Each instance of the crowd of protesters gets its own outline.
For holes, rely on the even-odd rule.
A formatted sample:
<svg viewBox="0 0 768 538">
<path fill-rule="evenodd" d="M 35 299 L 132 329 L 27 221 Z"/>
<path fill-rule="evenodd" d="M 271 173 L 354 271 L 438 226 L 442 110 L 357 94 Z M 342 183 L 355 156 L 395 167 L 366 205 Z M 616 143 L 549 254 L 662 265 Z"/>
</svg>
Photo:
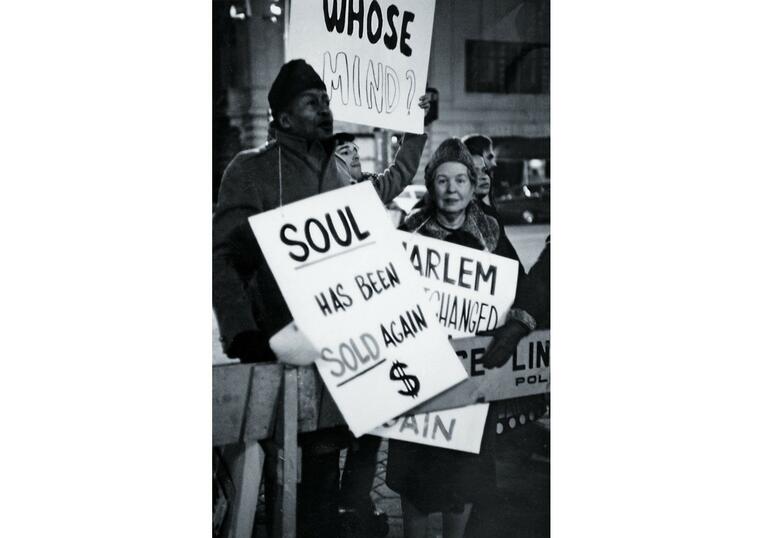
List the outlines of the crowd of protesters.
<svg viewBox="0 0 768 538">
<path fill-rule="evenodd" d="M 268 344 L 269 338 L 293 319 L 247 222 L 250 216 L 360 181 L 371 181 L 383 204 L 390 202 L 414 180 L 428 135 L 405 134 L 393 162 L 382 174 L 363 173 L 353 134 L 333 134 L 333 118 L 325 85 L 314 69 L 300 59 L 284 64 L 267 94 L 272 115 L 267 145 L 239 153 L 227 167 L 222 180 L 213 220 L 213 303 L 225 354 L 244 362 L 278 361 L 292 365 L 291 356 L 276 357 Z M 386 483 L 401 496 L 406 537 L 426 537 L 428 513 L 442 512 L 444 537 L 491 536 L 494 532 L 482 523 L 484 504 L 495 488 L 495 411 L 489 412 L 479 455 L 390 440 Z M 492 140 L 479 134 L 444 140 L 434 152 L 425 170 L 426 196 L 399 227 L 404 230 L 520 261 L 494 206 L 491 180 L 496 164 Z M 298 536 L 339 537 L 353 518 L 358 536 L 385 536 L 387 516 L 377 509 L 370 496 L 381 438 L 365 435 L 355 440 L 345 427 L 300 434 L 302 479 L 298 486 Z M 520 268 L 517 297 L 504 325 L 494 331 L 483 361 L 485 368 L 503 367 L 523 337 L 536 328 L 548 326 L 549 239 L 545 250 L 528 274 Z M 543 409 L 541 396 L 520 399 L 516 404 L 525 415 Z M 343 474 L 339 467 L 340 450 L 348 449 Z M 419 104 L 427 110 L 429 100 L 422 98 Z M 267 486 L 267 503 L 272 491 Z"/>
</svg>

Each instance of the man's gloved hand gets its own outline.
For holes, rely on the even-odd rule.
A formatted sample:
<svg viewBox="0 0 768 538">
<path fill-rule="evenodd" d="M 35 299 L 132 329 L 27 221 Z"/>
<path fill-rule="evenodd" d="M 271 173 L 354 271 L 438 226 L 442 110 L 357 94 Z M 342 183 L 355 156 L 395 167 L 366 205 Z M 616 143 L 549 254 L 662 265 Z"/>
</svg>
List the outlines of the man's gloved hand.
<svg viewBox="0 0 768 538">
<path fill-rule="evenodd" d="M 310 366 L 320 357 L 319 353 L 314 347 L 305 335 L 294 322 L 291 322 L 270 338 L 269 345 L 280 363 L 293 366 Z"/>
<path fill-rule="evenodd" d="M 424 112 L 424 127 L 428 126 L 430 122 L 428 120 L 427 116 L 431 107 L 431 100 L 429 95 L 425 94 L 420 97 L 418 101 L 418 105 Z"/>
<path fill-rule="evenodd" d="M 227 357 L 240 359 L 242 363 L 268 362 L 276 360 L 276 358 L 269 346 L 267 341 L 258 331 L 247 331 L 237 334 L 226 351 Z"/>
<path fill-rule="evenodd" d="M 485 352 L 482 359 L 483 367 L 489 369 L 500 367 L 507 363 L 514 353 L 521 339 L 526 336 L 531 332 L 529 327 L 514 319 L 509 319 L 505 325 L 494 330 L 478 332 L 478 336 L 492 336 L 494 337 Z"/>
</svg>

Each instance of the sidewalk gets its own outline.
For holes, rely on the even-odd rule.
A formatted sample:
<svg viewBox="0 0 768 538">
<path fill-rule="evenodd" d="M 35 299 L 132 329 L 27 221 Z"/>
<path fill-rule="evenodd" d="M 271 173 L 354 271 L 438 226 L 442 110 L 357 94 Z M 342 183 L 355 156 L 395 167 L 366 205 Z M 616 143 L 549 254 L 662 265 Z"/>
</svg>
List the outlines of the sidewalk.
<svg viewBox="0 0 768 538">
<path fill-rule="evenodd" d="M 385 482 L 386 474 L 386 465 L 388 445 L 388 440 L 384 439 L 380 448 L 376 473 L 372 490 L 371 497 L 378 508 L 388 514 L 390 530 L 387 538 L 401 538 L 404 536 L 403 525 L 403 519 L 399 495 L 387 487 Z M 430 537 L 440 537 L 441 521 L 438 514 L 433 514 L 430 518 Z"/>
<path fill-rule="evenodd" d="M 549 538 L 549 427 L 547 419 L 542 419 L 525 430 L 525 435 L 513 437 L 508 429 L 497 437 L 497 479 L 499 495 L 487 508 L 483 521 L 489 520 L 495 528 L 504 530 L 498 536 L 509 538 Z M 399 495 L 387 487 L 385 482 L 388 442 L 385 438 L 381 444 L 371 497 L 378 508 L 388 514 L 390 528 L 387 538 L 404 538 L 403 519 Z M 440 514 L 431 514 L 428 538 L 442 538 Z M 262 495 L 257 516 L 255 537 L 266 537 L 264 525 L 265 515 Z M 345 451 L 343 450 L 340 465 L 343 469 Z M 533 453 L 533 458 L 528 456 Z"/>
<path fill-rule="evenodd" d="M 497 437 L 497 481 L 499 488 L 499 496 L 488 510 L 498 529 L 505 529 L 499 536 L 510 538 L 549 538 L 549 423 L 548 419 L 543 419 L 526 429 L 524 436 L 512 438 L 507 430 Z M 388 443 L 384 439 L 380 449 L 375 480 L 371 496 L 375 504 L 389 515 L 390 530 L 387 538 L 403 538 L 403 521 L 399 495 L 388 488 L 385 482 Z M 429 519 L 430 523 L 429 538 L 442 538 L 440 514 L 432 514 Z M 524 464 L 514 463 L 522 460 Z M 534 458 L 528 457 L 533 452 Z"/>
</svg>

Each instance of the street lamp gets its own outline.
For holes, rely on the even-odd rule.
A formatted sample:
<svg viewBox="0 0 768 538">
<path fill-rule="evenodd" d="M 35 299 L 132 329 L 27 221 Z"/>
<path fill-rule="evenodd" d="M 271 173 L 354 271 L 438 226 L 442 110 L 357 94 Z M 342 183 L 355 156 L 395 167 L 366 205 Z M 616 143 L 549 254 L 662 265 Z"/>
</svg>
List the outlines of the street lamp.
<svg viewBox="0 0 768 538">
<path fill-rule="evenodd" d="M 271 0 L 269 4 L 267 13 L 263 17 L 263 19 L 268 20 L 273 23 L 276 23 L 283 14 L 283 9 L 280 5 L 280 0 Z"/>
<path fill-rule="evenodd" d="M 236 0 L 231 3 L 229 13 L 230 17 L 234 19 L 240 20 L 244 20 L 252 15 L 250 3 L 250 0 Z"/>
</svg>

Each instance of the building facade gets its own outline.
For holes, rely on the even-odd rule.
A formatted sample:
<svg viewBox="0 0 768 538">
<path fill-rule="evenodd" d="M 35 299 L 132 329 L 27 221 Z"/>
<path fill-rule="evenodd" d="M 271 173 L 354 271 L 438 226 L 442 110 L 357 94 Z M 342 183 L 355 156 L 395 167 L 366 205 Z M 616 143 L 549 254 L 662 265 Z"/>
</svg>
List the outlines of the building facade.
<svg viewBox="0 0 768 538">
<path fill-rule="evenodd" d="M 537 139 L 535 154 L 526 157 L 548 159 L 550 108 L 549 83 L 550 0 L 437 0 L 430 61 L 428 85 L 439 92 L 439 119 L 426 130 L 431 135 L 422 160 L 422 169 L 434 149 L 447 137 L 477 132 L 491 136 L 502 150 L 499 155 L 503 160 L 505 148 L 526 147 L 514 143 L 518 137 Z M 284 60 L 286 27 L 290 0 L 214 0 L 214 149 L 219 137 L 237 132 L 241 148 L 260 146 L 265 142 L 269 120 L 267 97 L 269 87 Z M 362 157 L 377 172 L 392 158 L 392 134 L 364 126 L 339 123 L 335 129 L 363 134 Z M 273 3 L 280 6 L 281 15 L 276 18 L 270 8 Z M 216 185 L 216 162 L 214 162 L 214 189 Z M 423 181 L 420 172 L 415 181 Z"/>
</svg>

